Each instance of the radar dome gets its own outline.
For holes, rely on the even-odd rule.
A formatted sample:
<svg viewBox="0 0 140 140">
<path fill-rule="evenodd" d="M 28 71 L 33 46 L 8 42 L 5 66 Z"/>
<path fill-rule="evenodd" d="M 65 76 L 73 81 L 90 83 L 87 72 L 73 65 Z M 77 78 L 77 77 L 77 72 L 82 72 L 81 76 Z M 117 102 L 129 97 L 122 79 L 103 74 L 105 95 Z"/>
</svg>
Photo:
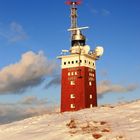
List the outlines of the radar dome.
<svg viewBox="0 0 140 140">
<path fill-rule="evenodd" d="M 90 50 L 90 46 L 86 45 L 82 48 L 84 49 L 84 53 L 87 54 L 88 54 Z"/>
<path fill-rule="evenodd" d="M 97 57 L 101 57 L 103 55 L 104 49 L 102 46 L 97 46 L 95 49 L 95 53 Z"/>
</svg>

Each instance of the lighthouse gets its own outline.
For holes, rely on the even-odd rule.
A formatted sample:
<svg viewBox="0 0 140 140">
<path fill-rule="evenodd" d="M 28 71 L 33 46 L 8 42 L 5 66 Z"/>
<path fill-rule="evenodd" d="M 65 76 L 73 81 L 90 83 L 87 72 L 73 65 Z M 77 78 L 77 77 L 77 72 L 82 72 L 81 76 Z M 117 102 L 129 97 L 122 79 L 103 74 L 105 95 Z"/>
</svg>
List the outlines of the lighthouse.
<svg viewBox="0 0 140 140">
<path fill-rule="evenodd" d="M 71 32 L 71 42 L 70 49 L 66 50 L 62 50 L 61 55 L 57 57 L 57 58 L 61 60 L 61 112 L 70 111 L 76 111 L 81 109 L 90 108 L 97 106 L 97 99 L 96 80 L 96 60 L 97 60 L 102 56 L 103 52 L 103 48 L 99 46 L 94 49 L 96 50 L 91 51 L 90 46 L 86 44 L 86 36 L 83 35 L 82 30 L 89 28 L 87 27 L 78 27 L 77 22 L 77 9 L 78 7 L 81 3 L 81 1 L 71 1 L 69 0 L 65 3 L 70 6 L 71 14 L 71 25 L 70 29 L 67 30 Z"/>
</svg>

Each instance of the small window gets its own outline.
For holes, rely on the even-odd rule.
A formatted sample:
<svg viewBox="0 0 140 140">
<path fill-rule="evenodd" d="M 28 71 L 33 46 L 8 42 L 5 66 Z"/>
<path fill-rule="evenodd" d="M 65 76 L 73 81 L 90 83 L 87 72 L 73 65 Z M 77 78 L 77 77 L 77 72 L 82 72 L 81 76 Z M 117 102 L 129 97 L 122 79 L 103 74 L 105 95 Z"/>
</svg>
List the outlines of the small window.
<svg viewBox="0 0 140 140">
<path fill-rule="evenodd" d="M 82 63 L 82 60 L 80 60 L 80 63 Z"/>
<path fill-rule="evenodd" d="M 92 73 L 89 73 L 89 76 L 92 76 Z"/>
<path fill-rule="evenodd" d="M 89 85 L 90 86 L 92 86 L 92 82 L 90 80 Z"/>
<path fill-rule="evenodd" d="M 89 63 L 90 65 L 90 60 Z"/>
<path fill-rule="evenodd" d="M 72 64 L 74 64 L 74 61 L 72 61 Z"/>
<path fill-rule="evenodd" d="M 78 63 L 78 60 L 76 60 L 76 63 Z"/>
<path fill-rule="evenodd" d="M 93 62 L 93 67 L 95 65 Z"/>
<path fill-rule="evenodd" d="M 92 106 L 94 105 L 90 104 L 90 108 L 94 107 Z"/>
<path fill-rule="evenodd" d="M 70 85 L 75 85 L 75 81 L 70 81 Z"/>
<path fill-rule="evenodd" d="M 64 62 L 64 65 L 66 65 L 66 62 Z"/>
<path fill-rule="evenodd" d="M 73 99 L 75 98 L 75 94 L 70 94 L 70 98 Z"/>
<path fill-rule="evenodd" d="M 71 104 L 70 107 L 71 108 L 75 108 L 75 104 Z"/>
<path fill-rule="evenodd" d="M 71 75 L 74 75 L 74 72 L 71 72 Z"/>
<path fill-rule="evenodd" d="M 92 99 L 92 94 L 90 94 L 90 99 Z"/>
<path fill-rule="evenodd" d="M 94 74 L 93 73 L 89 73 L 89 76 L 94 77 Z"/>
<path fill-rule="evenodd" d="M 77 75 L 77 72 L 75 72 L 75 75 Z"/>
<path fill-rule="evenodd" d="M 85 64 L 87 62 L 85 59 Z"/>
<path fill-rule="evenodd" d="M 70 76 L 70 72 L 68 72 L 68 76 Z"/>
<path fill-rule="evenodd" d="M 68 64 L 70 64 L 70 61 L 68 61 Z"/>
</svg>

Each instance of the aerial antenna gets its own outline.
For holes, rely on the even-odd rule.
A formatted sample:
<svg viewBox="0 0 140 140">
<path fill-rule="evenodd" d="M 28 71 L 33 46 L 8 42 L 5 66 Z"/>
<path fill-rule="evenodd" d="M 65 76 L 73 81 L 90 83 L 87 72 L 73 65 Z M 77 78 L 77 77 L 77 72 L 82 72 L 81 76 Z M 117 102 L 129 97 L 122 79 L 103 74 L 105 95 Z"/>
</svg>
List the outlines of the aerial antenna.
<svg viewBox="0 0 140 140">
<path fill-rule="evenodd" d="M 81 4 L 82 2 L 82 0 L 73 1 L 69 0 L 67 0 L 66 3 L 66 4 L 70 6 L 71 10 L 71 16 L 70 14 L 71 20 L 71 29 L 77 28 L 77 16 L 78 18 L 77 11 L 77 6 Z M 75 34 L 76 34 L 76 30 L 72 30 L 71 32 L 71 36 Z"/>
<path fill-rule="evenodd" d="M 72 48 L 74 46 L 81 45 L 79 46 L 84 46 L 86 42 L 86 37 L 82 34 L 81 30 L 89 28 L 87 27 L 81 27 L 79 28 L 77 24 L 77 19 L 78 15 L 77 14 L 77 10 L 78 6 L 82 3 L 82 0 L 67 0 L 66 3 L 66 4 L 70 6 L 71 13 L 70 18 L 71 16 L 71 25 L 70 29 L 67 30 L 71 32 L 71 44 Z"/>
</svg>

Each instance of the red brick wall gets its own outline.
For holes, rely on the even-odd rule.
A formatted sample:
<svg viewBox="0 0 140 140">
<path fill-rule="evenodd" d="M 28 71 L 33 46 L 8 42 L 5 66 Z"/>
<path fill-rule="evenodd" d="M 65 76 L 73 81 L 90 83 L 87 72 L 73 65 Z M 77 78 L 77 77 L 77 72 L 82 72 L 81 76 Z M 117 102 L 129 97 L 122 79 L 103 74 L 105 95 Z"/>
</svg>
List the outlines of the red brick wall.
<svg viewBox="0 0 140 140">
<path fill-rule="evenodd" d="M 97 106 L 97 102 L 96 87 L 96 77 L 95 70 L 93 70 L 93 68 L 91 72 L 91 68 L 88 68 L 83 66 L 84 67 L 80 67 L 81 71 L 80 73 L 78 66 L 77 68 L 70 68 L 62 69 L 61 87 L 61 112 L 68 111 L 74 111 L 90 107 L 90 104 L 93 104 L 93 106 Z M 70 98 L 71 93 L 72 94 L 75 94 L 75 98 L 73 99 Z M 75 108 L 70 108 L 71 103 L 72 104 L 75 104 Z M 67 76 L 69 71 L 72 74 L 73 71 L 74 75 Z M 71 85 L 70 82 L 71 81 L 75 81 L 75 85 Z M 89 80 L 91 81 L 92 79 L 92 86 L 89 86 Z M 94 77 L 90 76 L 89 77 L 89 73 L 94 74 Z M 90 94 L 92 94 L 93 98 L 91 100 L 90 98 Z M 77 72 L 77 75 L 75 75 L 75 72 Z M 81 76 L 81 78 L 78 77 Z M 88 70 L 90 69 L 90 71 Z"/>
</svg>

